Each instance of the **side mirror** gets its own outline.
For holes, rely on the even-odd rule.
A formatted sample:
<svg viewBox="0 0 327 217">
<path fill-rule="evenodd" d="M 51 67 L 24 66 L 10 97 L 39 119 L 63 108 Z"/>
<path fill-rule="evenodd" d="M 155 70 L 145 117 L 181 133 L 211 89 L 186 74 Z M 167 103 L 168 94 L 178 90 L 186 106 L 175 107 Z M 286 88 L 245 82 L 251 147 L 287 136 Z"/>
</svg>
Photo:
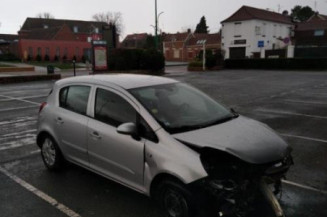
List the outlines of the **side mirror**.
<svg viewBox="0 0 327 217">
<path fill-rule="evenodd" d="M 135 124 L 133 123 L 125 123 L 121 124 L 121 125 L 117 127 L 117 132 L 124 135 L 130 135 L 132 136 L 136 134 L 137 133 L 137 129 Z"/>
</svg>

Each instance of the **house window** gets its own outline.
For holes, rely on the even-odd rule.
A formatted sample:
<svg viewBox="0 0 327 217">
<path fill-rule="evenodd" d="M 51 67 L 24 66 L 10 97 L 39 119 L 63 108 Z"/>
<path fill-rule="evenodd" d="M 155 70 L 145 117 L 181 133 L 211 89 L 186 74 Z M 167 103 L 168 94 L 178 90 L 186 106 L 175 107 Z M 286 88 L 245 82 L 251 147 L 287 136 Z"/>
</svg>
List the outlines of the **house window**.
<svg viewBox="0 0 327 217">
<path fill-rule="evenodd" d="M 259 26 L 255 26 L 255 34 L 257 35 L 261 35 L 261 27 Z"/>
<path fill-rule="evenodd" d="M 178 49 L 174 49 L 174 58 L 180 58 L 180 53 Z"/>
<path fill-rule="evenodd" d="M 241 30 L 242 24 L 241 22 L 237 22 L 236 24 L 235 22 L 234 29 L 234 37 L 241 37 L 241 32 L 242 28 Z"/>
<path fill-rule="evenodd" d="M 314 32 L 314 36 L 324 36 L 325 31 L 323 30 L 315 30 Z"/>
<path fill-rule="evenodd" d="M 262 28 L 262 36 L 265 37 L 266 35 L 266 23 L 263 23 Z"/>
<path fill-rule="evenodd" d="M 75 49 L 75 57 L 79 57 L 80 50 L 77 46 Z"/>
<path fill-rule="evenodd" d="M 50 27 L 47 25 L 42 26 L 45 28 L 43 29 L 48 29 Z"/>
<path fill-rule="evenodd" d="M 64 56 L 66 56 L 67 58 L 68 54 L 68 49 L 66 47 L 64 50 Z"/>
<path fill-rule="evenodd" d="M 34 48 L 30 47 L 28 49 L 28 55 L 31 57 L 33 57 L 33 49 Z"/>
<path fill-rule="evenodd" d="M 37 50 L 37 55 L 41 55 L 40 56 L 42 55 L 42 51 L 41 47 L 38 47 Z"/>
<path fill-rule="evenodd" d="M 277 34 L 277 25 L 275 24 L 273 28 L 273 37 L 276 38 Z"/>
<path fill-rule="evenodd" d="M 59 57 L 60 55 L 60 47 L 57 47 L 56 50 L 56 56 Z"/>
<path fill-rule="evenodd" d="M 95 33 L 99 33 L 99 28 L 95 28 Z"/>
<path fill-rule="evenodd" d="M 78 31 L 78 26 L 74 26 L 73 29 L 74 33 L 77 33 Z"/>
<path fill-rule="evenodd" d="M 50 51 L 49 48 L 46 48 L 45 51 L 45 55 L 49 56 Z"/>
</svg>

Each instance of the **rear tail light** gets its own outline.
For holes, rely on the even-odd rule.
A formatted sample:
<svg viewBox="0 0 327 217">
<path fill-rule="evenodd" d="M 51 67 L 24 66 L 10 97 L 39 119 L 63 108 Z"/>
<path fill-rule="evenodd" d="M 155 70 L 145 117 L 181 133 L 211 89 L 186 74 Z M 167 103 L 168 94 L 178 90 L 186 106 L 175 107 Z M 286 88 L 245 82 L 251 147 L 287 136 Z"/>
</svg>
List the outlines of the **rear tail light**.
<svg viewBox="0 0 327 217">
<path fill-rule="evenodd" d="M 41 104 L 39 110 L 39 114 L 47 104 L 48 103 L 44 102 L 42 103 Z"/>
</svg>

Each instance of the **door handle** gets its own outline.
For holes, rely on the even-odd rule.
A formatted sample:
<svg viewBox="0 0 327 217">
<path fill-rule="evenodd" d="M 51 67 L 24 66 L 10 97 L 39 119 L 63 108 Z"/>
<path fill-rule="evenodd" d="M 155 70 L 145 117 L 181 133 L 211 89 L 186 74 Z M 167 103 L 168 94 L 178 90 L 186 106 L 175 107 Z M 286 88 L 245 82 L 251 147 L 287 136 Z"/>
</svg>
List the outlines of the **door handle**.
<svg viewBox="0 0 327 217">
<path fill-rule="evenodd" d="M 101 139 L 101 137 L 98 132 L 95 131 L 91 133 L 90 132 L 90 136 L 94 138 L 95 139 L 99 139 L 97 140 Z"/>
<path fill-rule="evenodd" d="M 63 119 L 61 117 L 57 117 L 56 120 L 57 124 L 61 124 L 60 125 L 64 123 Z"/>
</svg>

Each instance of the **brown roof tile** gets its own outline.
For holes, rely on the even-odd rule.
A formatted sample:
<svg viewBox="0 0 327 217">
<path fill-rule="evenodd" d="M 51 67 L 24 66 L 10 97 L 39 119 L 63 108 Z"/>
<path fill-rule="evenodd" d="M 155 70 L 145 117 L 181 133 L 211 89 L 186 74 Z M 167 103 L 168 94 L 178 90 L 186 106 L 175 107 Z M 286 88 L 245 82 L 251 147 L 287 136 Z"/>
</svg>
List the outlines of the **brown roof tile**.
<svg viewBox="0 0 327 217">
<path fill-rule="evenodd" d="M 220 44 L 221 42 L 221 35 L 219 34 L 192 34 L 188 43 L 189 46 L 192 46 L 199 45 L 200 42 L 204 40 L 205 40 L 207 45 L 212 44 Z"/>
<path fill-rule="evenodd" d="M 309 22 L 298 23 L 296 29 L 296 31 L 301 31 L 318 30 L 326 30 L 327 28 L 327 20 L 313 20 Z"/>
<path fill-rule="evenodd" d="M 98 28 L 100 33 L 101 33 L 102 29 L 103 26 L 107 25 L 107 24 L 103 22 L 91 21 L 71 20 L 57 19 L 53 19 L 33 18 L 27 18 L 24 23 L 21 29 L 22 30 L 26 30 L 39 29 L 44 28 L 45 24 L 48 28 L 51 28 L 66 25 L 73 31 L 74 27 L 77 26 L 78 28 L 78 33 L 89 33 L 93 31 L 94 31 L 94 27 Z"/>
<path fill-rule="evenodd" d="M 242 6 L 241 8 L 228 18 L 221 22 L 221 23 L 230 22 L 240 21 L 256 19 L 270 21 L 281 23 L 292 24 L 292 21 L 290 16 L 286 16 L 278 13 L 265 10 L 247 6 Z"/>
<path fill-rule="evenodd" d="M 185 41 L 190 33 L 186 32 L 184 33 L 168 34 L 164 34 L 163 39 L 165 42 L 178 41 Z"/>
</svg>

